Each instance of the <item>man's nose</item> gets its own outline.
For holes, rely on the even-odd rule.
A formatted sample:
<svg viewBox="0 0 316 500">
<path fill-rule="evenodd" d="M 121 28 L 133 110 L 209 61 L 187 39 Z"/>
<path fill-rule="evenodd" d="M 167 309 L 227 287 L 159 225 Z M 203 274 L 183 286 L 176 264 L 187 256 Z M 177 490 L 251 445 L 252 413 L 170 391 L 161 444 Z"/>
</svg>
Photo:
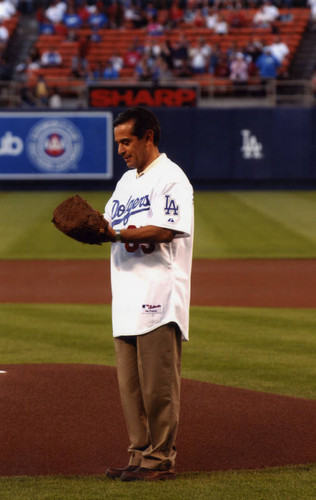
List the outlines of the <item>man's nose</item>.
<svg viewBox="0 0 316 500">
<path fill-rule="evenodd" d="M 120 144 L 119 143 L 118 150 L 118 154 L 121 155 L 122 155 L 125 150 L 124 146 Z"/>
</svg>

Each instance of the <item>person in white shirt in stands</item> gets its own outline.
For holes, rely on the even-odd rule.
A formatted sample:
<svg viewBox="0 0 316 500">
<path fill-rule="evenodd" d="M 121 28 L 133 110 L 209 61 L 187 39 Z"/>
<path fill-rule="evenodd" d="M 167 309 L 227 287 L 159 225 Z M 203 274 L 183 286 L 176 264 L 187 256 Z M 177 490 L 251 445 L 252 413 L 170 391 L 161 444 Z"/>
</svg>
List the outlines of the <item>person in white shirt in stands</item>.
<svg viewBox="0 0 316 500">
<path fill-rule="evenodd" d="M 41 56 L 40 62 L 41 66 L 45 67 L 60 66 L 62 63 L 62 57 L 60 53 L 53 47 L 52 47 L 48 50 L 43 52 Z"/>
<path fill-rule="evenodd" d="M 222 35 L 224 35 L 228 33 L 228 24 L 224 17 L 222 15 L 218 15 L 218 17 L 214 27 L 214 33 Z"/>
<path fill-rule="evenodd" d="M 312 24 L 312 29 L 315 30 L 316 22 L 316 0 L 307 0 L 307 4 L 310 8 L 310 17 Z"/>
<path fill-rule="evenodd" d="M 0 21 L 6 20 L 11 18 L 16 13 L 16 9 L 13 3 L 9 0 L 0 0 Z"/>
<path fill-rule="evenodd" d="M 7 28 L 6 27 L 2 25 L 2 21 L 0 19 L 0 47 L 5 47 L 9 38 L 9 32 Z"/>
<path fill-rule="evenodd" d="M 67 5 L 64 1 L 58 0 L 53 0 L 52 4 L 45 10 L 45 14 L 48 19 L 54 24 L 57 24 L 62 22 L 65 14 L 67 10 Z"/>
<path fill-rule="evenodd" d="M 206 43 L 203 37 L 200 37 L 198 40 L 197 45 L 190 48 L 189 51 L 190 64 L 193 72 L 197 74 L 204 73 L 206 72 L 208 63 L 212 52 L 212 49 L 210 45 Z"/>
<path fill-rule="evenodd" d="M 274 42 L 270 45 L 268 46 L 272 55 L 277 58 L 280 63 L 282 64 L 285 59 L 289 54 L 290 52 L 289 48 L 287 44 L 283 42 L 280 36 L 276 36 Z"/>
<path fill-rule="evenodd" d="M 278 19 L 280 14 L 279 9 L 268 0 L 266 2 L 262 5 L 261 5 L 259 9 L 255 14 L 252 21 L 254 26 L 260 28 L 268 28 L 272 26 L 274 22 Z"/>
</svg>

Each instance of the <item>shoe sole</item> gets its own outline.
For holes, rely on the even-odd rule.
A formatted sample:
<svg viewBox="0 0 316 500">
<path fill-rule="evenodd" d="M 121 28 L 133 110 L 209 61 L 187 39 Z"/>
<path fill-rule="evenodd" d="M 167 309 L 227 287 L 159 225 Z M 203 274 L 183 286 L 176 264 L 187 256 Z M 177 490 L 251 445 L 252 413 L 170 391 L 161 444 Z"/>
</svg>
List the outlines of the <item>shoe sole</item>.
<svg viewBox="0 0 316 500">
<path fill-rule="evenodd" d="M 150 477 L 146 477 L 140 478 L 130 476 L 126 477 L 121 477 L 121 481 L 124 482 L 143 481 L 151 482 L 156 481 L 173 480 L 177 478 L 177 475 L 173 473 L 167 473 L 162 475 Z"/>
</svg>

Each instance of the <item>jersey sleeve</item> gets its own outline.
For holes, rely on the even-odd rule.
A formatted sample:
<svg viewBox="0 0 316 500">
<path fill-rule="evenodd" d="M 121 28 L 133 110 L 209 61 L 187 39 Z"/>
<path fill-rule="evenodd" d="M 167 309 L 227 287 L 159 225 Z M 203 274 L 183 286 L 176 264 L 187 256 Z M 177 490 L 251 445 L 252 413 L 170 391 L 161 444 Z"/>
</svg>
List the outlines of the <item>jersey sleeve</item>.
<svg viewBox="0 0 316 500">
<path fill-rule="evenodd" d="M 153 201 L 152 208 L 152 215 L 151 224 L 176 231 L 180 237 L 190 236 L 192 232 L 193 212 L 193 191 L 190 185 L 184 186 L 179 183 L 173 183 L 167 185 L 161 192 L 157 194 Z"/>
</svg>

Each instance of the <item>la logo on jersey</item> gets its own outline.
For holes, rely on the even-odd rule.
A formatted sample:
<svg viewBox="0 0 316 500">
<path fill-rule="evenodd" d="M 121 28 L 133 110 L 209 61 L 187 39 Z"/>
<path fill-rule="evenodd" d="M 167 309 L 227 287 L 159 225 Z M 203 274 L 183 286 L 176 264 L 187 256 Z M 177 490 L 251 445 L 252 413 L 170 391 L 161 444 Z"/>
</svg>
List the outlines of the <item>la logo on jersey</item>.
<svg viewBox="0 0 316 500">
<path fill-rule="evenodd" d="M 166 203 L 165 204 L 164 210 L 166 214 L 166 215 L 170 215 L 170 217 L 168 220 L 168 222 L 175 222 L 175 217 L 179 215 L 179 205 L 176 205 L 176 203 L 174 199 L 170 198 L 170 195 L 166 195 L 165 198 Z"/>
<path fill-rule="evenodd" d="M 243 143 L 241 148 L 242 154 L 244 159 L 263 159 L 263 151 L 262 153 L 263 148 L 262 144 L 257 139 L 255 135 L 253 135 L 249 129 L 242 129 L 241 132 Z"/>
</svg>

